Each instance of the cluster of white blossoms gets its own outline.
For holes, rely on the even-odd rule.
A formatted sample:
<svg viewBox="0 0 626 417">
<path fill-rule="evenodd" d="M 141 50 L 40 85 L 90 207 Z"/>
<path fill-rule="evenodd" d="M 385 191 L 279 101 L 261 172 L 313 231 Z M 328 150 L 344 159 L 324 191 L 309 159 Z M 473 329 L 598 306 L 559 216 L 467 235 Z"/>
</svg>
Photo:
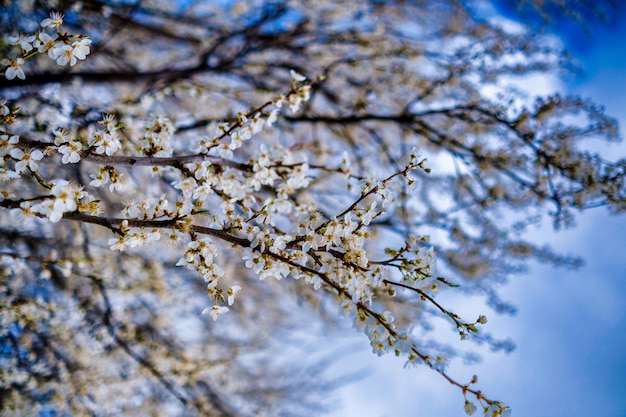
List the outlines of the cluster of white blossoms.
<svg viewBox="0 0 626 417">
<path fill-rule="evenodd" d="M 97 154 L 105 154 L 109 156 L 113 155 L 121 149 L 121 143 L 118 137 L 118 126 L 116 123 L 115 118 L 111 115 L 105 115 L 101 121 L 98 123 L 105 128 L 95 128 L 89 133 L 88 146 Z"/>
<path fill-rule="evenodd" d="M 139 139 L 136 145 L 136 150 L 141 153 L 148 156 L 158 156 L 156 157 L 168 156 L 172 154 L 173 149 L 170 142 L 175 130 L 174 126 L 168 118 L 164 117 L 154 116 L 144 127 L 143 134 Z"/>
<path fill-rule="evenodd" d="M 44 198 L 38 203 L 28 206 L 21 206 L 20 209 L 24 212 L 40 214 L 47 217 L 51 222 L 55 223 L 60 221 L 64 213 L 76 211 L 82 199 L 86 199 L 87 195 L 81 187 L 62 179 L 56 179 L 51 181 L 52 186 L 48 198 Z"/>
<path fill-rule="evenodd" d="M 5 67 L 4 72 L 5 77 L 10 80 L 16 78 L 23 79 L 27 78 L 23 67 L 26 60 L 38 54 L 45 54 L 61 66 L 69 65 L 74 66 L 78 60 L 85 60 L 90 51 L 92 41 L 85 35 L 69 35 L 61 32 L 60 27 L 63 22 L 63 15 L 57 12 L 51 12 L 50 17 L 43 20 L 40 25 L 43 29 L 33 34 L 20 34 L 7 37 L 9 44 L 18 46 L 20 50 L 18 55 L 10 59 L 1 59 L 0 64 Z M 54 29 L 52 33 L 47 32 L 46 29 Z"/>
<path fill-rule="evenodd" d="M 434 276 L 434 254 L 425 237 L 409 237 L 398 248 L 386 250 L 387 259 L 373 261 L 367 250 L 367 243 L 373 235 L 372 225 L 394 201 L 394 185 L 409 187 L 416 182 L 411 173 L 416 170 L 428 171 L 415 150 L 409 157 L 405 168 L 382 179 L 353 177 L 349 158 L 343 157 L 336 166 L 318 165 L 304 152 L 275 143 L 270 145 L 253 141 L 264 129 L 273 127 L 286 105 L 294 113 L 310 98 L 313 83 L 291 70 L 292 89 L 255 109 L 238 113 L 234 121 L 218 123 L 214 136 L 199 138 L 192 148 L 195 153 L 173 147 L 176 126 L 167 117 L 153 116 L 134 139 L 128 132 L 120 134 L 122 127 L 111 115 L 105 115 L 95 128 L 90 124 L 84 137 L 60 127 L 51 132 L 52 140 L 39 140 L 14 135 L 9 128 L 19 114 L 2 99 L 0 119 L 0 180 L 17 181 L 29 176 L 46 191 L 41 195 L 21 198 L 8 192 L 0 194 L 0 206 L 12 209 L 17 218 L 44 217 L 55 223 L 64 218 L 104 226 L 116 234 L 107 242 L 112 250 L 124 251 L 165 241 L 186 246 L 176 265 L 196 272 L 204 278 L 212 304 L 201 312 L 216 320 L 232 308 L 241 289 L 240 285 L 224 286 L 225 270 L 216 262 L 220 255 L 218 240 L 237 248 L 244 264 L 261 280 L 301 279 L 316 289 L 324 288 L 368 338 L 373 351 L 379 355 L 389 352 L 406 357 L 409 364 L 426 364 L 463 390 L 464 395 L 471 392 L 484 407 L 485 414 L 506 416 L 509 410 L 505 405 L 487 399 L 478 391 L 452 380 L 446 373 L 447 357 L 425 353 L 411 335 L 411 329 L 396 329 L 394 316 L 378 302 L 376 293 L 386 293 L 393 298 L 397 289 L 413 293 L 417 303 L 429 303 L 455 324 L 463 339 L 487 321 L 483 315 L 474 323 L 466 323 L 434 300 L 439 284 L 454 285 Z M 91 167 L 89 187 L 97 188 L 107 185 L 110 193 L 123 192 L 123 174 L 120 168 L 151 167 L 158 176 L 162 167 L 168 171 L 158 179 L 168 186 L 157 195 L 140 197 L 138 193 L 120 209 L 121 218 L 100 216 L 106 208 L 80 185 L 61 178 L 46 179 L 40 166 L 76 164 L 81 162 Z M 58 32 L 51 35 L 45 32 L 10 39 L 24 54 L 4 72 L 7 78 L 24 78 L 20 63 L 34 53 L 46 53 L 60 65 L 73 64 L 88 55 L 90 42 L 85 36 L 60 34 L 62 16 L 54 13 L 40 24 L 45 28 L 56 28 Z M 322 174 L 339 177 L 347 186 L 346 196 L 353 197 L 352 202 L 332 213 L 318 209 L 310 190 Z M 464 410 L 471 415 L 477 408 L 467 400 Z M 349 185 L 360 182 L 360 193 Z M 136 154 L 121 156 L 122 150 Z"/>
</svg>

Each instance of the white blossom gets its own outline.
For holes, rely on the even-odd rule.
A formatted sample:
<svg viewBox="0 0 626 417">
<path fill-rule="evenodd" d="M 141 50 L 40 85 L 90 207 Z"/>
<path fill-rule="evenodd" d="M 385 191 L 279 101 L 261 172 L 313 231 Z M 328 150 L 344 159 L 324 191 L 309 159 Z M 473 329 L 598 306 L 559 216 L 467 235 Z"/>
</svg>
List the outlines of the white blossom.
<svg viewBox="0 0 626 417">
<path fill-rule="evenodd" d="M 117 151 L 121 149 L 121 144 L 118 138 L 116 137 L 115 132 L 107 131 L 95 131 L 88 141 L 88 145 L 95 148 L 94 152 L 98 154 L 105 154 L 110 156 L 117 152 Z"/>
<path fill-rule="evenodd" d="M 19 173 L 25 172 L 28 168 L 33 172 L 37 171 L 39 167 L 37 161 L 40 161 L 44 155 L 42 151 L 38 149 L 34 149 L 29 152 L 25 152 L 18 148 L 13 148 L 10 152 L 11 157 L 17 161 L 15 165 L 15 170 Z"/>
<path fill-rule="evenodd" d="M 233 305 L 235 299 L 237 294 L 238 294 L 241 289 L 241 287 L 237 285 L 236 285 L 229 288 L 227 293 L 228 297 L 227 301 L 229 306 Z"/>
<path fill-rule="evenodd" d="M 40 25 L 45 28 L 49 27 L 52 28 L 58 28 L 63 22 L 64 15 L 58 12 L 51 12 L 49 18 L 46 18 L 41 21 Z"/>
<path fill-rule="evenodd" d="M 116 238 L 113 238 L 109 239 L 108 244 L 109 245 L 111 250 L 119 251 L 123 251 L 125 250 L 127 246 L 126 237 L 125 235 L 121 235 Z"/>
<path fill-rule="evenodd" d="M 108 172 L 104 171 L 96 175 L 92 174 L 89 174 L 93 181 L 90 181 L 89 185 L 97 188 L 107 184 L 109 181 L 109 176 Z"/>
<path fill-rule="evenodd" d="M 19 45 L 21 49 L 25 52 L 29 52 L 29 51 L 33 50 L 33 45 L 32 45 L 35 40 L 35 35 L 20 34 L 17 36 L 9 36 L 8 39 L 9 43 L 13 45 Z"/>
<path fill-rule="evenodd" d="M 1 64 L 7 67 L 5 70 L 5 76 L 8 80 L 12 80 L 16 77 L 23 80 L 25 79 L 25 73 L 21 67 L 24 63 L 24 59 L 19 57 L 9 60 L 3 58 L 0 62 Z"/>
<path fill-rule="evenodd" d="M 291 69 L 290 72 L 291 80 L 292 78 L 293 82 L 302 82 L 306 80 L 306 77 L 302 75 L 295 71 L 296 70 Z"/>
<path fill-rule="evenodd" d="M 274 108 L 270 113 L 266 122 L 268 127 L 272 127 L 275 122 L 277 121 L 280 110 L 279 108 Z"/>
<path fill-rule="evenodd" d="M 63 66 L 70 64 L 70 66 L 74 66 L 77 61 L 77 57 L 75 56 L 74 49 L 69 45 L 60 43 L 56 43 L 53 49 L 52 53 L 54 56 L 58 65 Z"/>
<path fill-rule="evenodd" d="M 75 141 L 70 141 L 65 144 L 61 145 L 58 149 L 59 153 L 63 154 L 62 159 L 62 163 L 65 164 L 71 163 L 75 163 L 79 162 L 80 158 L 80 152 L 82 149 L 82 143 Z"/>
<path fill-rule="evenodd" d="M 0 99 L 0 113 L 2 116 L 6 116 L 10 114 L 10 110 L 8 106 L 6 104 L 6 100 L 4 99 Z"/>
<path fill-rule="evenodd" d="M 442 355 L 438 355 L 432 362 L 432 368 L 440 372 L 445 372 L 446 369 L 448 365 L 448 359 Z"/>
<path fill-rule="evenodd" d="M 265 265 L 265 260 L 261 254 L 253 254 L 251 255 L 247 255 L 243 257 L 244 264 L 247 268 L 252 269 L 255 274 L 260 274 L 263 269 L 264 269 Z"/>
<path fill-rule="evenodd" d="M 310 97 L 310 85 L 305 85 L 298 88 L 295 94 L 291 94 L 289 97 L 290 110 L 295 114 L 300 108 L 302 103 L 308 101 Z"/>
<path fill-rule="evenodd" d="M 10 153 L 10 152 L 13 148 L 12 145 L 18 144 L 19 140 L 19 136 L 15 135 L 11 135 L 11 136 L 5 134 L 1 134 L 3 135 L 0 135 L 0 157 L 3 157 Z"/>
<path fill-rule="evenodd" d="M 92 42 L 89 38 L 85 38 L 72 42 L 73 51 L 73 55 L 80 60 L 85 60 L 87 55 L 90 53 L 90 46 Z"/>
<path fill-rule="evenodd" d="M 175 180 L 172 184 L 173 187 L 180 190 L 185 198 L 191 198 L 195 189 L 197 185 L 196 179 L 189 177 L 176 181 Z"/>
<path fill-rule="evenodd" d="M 58 39 L 58 34 L 54 33 L 52 35 L 45 32 L 41 32 L 37 34 L 37 38 L 34 43 L 34 44 L 37 49 L 39 53 L 47 53 L 50 58 L 56 59 L 54 49 Z"/>
<path fill-rule="evenodd" d="M 216 321 L 218 317 L 228 312 L 229 311 L 228 307 L 222 306 L 214 305 L 211 307 L 205 308 L 202 312 L 203 315 L 207 314 L 211 314 L 210 315 L 214 322 L 215 321 Z"/>
</svg>

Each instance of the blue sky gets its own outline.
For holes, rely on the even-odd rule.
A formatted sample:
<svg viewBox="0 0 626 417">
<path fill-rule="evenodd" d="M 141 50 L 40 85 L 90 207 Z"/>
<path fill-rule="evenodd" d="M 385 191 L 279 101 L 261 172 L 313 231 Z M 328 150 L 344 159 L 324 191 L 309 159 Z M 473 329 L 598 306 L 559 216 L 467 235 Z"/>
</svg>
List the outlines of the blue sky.
<svg viewBox="0 0 626 417">
<path fill-rule="evenodd" d="M 482 364 L 467 366 L 454 362 L 450 373 L 463 381 L 475 373 L 480 376 L 480 388 L 491 397 L 502 400 L 512 407 L 514 416 L 531 417 L 626 417 L 626 261 L 626 216 L 610 216 L 605 209 L 594 209 L 578 215 L 576 229 L 554 232 L 548 222 L 541 228 L 529 231 L 528 237 L 534 241 L 547 243 L 562 252 L 581 255 L 586 265 L 577 272 L 533 264 L 527 274 L 515 278 L 500 291 L 505 299 L 512 300 L 519 309 L 515 317 L 489 315 L 489 330 L 498 335 L 514 339 L 518 348 L 511 354 L 485 354 Z M 355 353 L 353 360 L 373 371 L 368 378 L 343 388 L 338 395 L 345 407 L 336 411 L 332 416 L 403 416 L 434 417 L 463 416 L 461 393 L 426 368 L 405 370 L 396 358 L 376 358 L 363 342 L 363 349 Z M 583 66 L 585 73 L 580 78 L 563 80 L 559 88 L 561 92 L 587 96 L 604 105 L 609 115 L 619 118 L 623 133 L 626 123 L 626 7 L 606 26 L 593 25 L 591 38 L 567 25 L 559 25 L 552 28 Z M 626 144 L 611 144 L 603 153 L 614 159 L 626 156 Z M 466 307 L 473 313 L 476 305 Z"/>
</svg>

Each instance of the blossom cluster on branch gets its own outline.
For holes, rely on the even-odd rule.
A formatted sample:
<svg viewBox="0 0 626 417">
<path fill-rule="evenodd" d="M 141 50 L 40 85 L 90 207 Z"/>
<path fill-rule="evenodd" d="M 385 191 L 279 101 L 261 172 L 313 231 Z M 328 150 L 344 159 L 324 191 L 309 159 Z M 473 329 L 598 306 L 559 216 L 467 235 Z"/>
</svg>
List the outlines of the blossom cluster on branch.
<svg viewBox="0 0 626 417">
<path fill-rule="evenodd" d="M 253 109 L 238 114 L 235 120 L 216 124 L 214 135 L 201 137 L 188 147 L 192 153 L 174 147 L 172 143 L 177 129 L 165 115 L 146 120 L 138 136 L 130 143 L 124 125 L 108 114 L 80 134 L 68 126 L 55 126 L 46 137 L 18 134 L 12 127 L 20 125 L 19 103 L 2 102 L 0 146 L 2 191 L 0 206 L 8 209 L 18 225 L 25 227 L 45 220 L 56 224 L 63 220 L 98 225 L 114 233 L 107 243 L 116 252 L 165 243 L 184 247 L 176 265 L 195 271 L 203 278 L 212 304 L 201 312 L 216 320 L 236 304 L 236 298 L 245 296 L 246 288 L 236 284 L 224 287 L 222 283 L 225 274 L 216 240 L 229 243 L 245 265 L 261 280 L 299 279 L 317 289 L 323 288 L 360 331 L 366 334 L 373 351 L 379 355 L 391 352 L 407 358 L 407 364 L 426 364 L 462 390 L 464 397 L 472 393 L 489 416 L 508 415 L 511 410 L 503 404 L 489 399 L 471 387 L 476 378 L 466 385 L 453 380 L 446 372 L 447 359 L 444 354 L 429 353 L 412 337 L 411 328 L 396 327 L 392 312 L 380 310 L 375 295 L 382 291 L 393 297 L 397 290 L 414 292 L 422 303 L 429 304 L 453 322 L 463 340 L 487 322 L 483 315 L 474 322 L 466 322 L 434 300 L 439 285 L 455 286 L 434 273 L 435 256 L 426 236 L 411 236 L 400 245 L 385 249 L 385 259 L 374 259 L 367 250 L 368 241 L 373 235 L 370 224 L 385 214 L 385 207 L 393 203 L 398 190 L 408 191 L 417 184 L 413 171 L 429 171 L 416 149 L 409 155 L 402 168 L 384 178 L 353 176 L 349 159 L 344 156 L 339 164 L 317 164 L 309 161 L 306 152 L 262 143 L 262 131 L 275 125 L 286 108 L 294 115 L 310 97 L 312 89 L 324 81 L 323 76 L 313 81 L 291 69 L 291 89 Z M 86 36 L 61 33 L 62 14 L 53 13 L 40 24 L 55 31 L 10 37 L 9 42 L 20 47 L 21 56 L 4 61 L 6 79 L 26 78 L 21 64 L 38 54 L 46 54 L 60 65 L 73 64 L 89 55 L 90 40 Z M 155 181 L 162 181 L 171 191 L 141 196 L 125 203 L 116 217 L 101 196 L 121 192 L 128 188 L 125 171 L 149 168 Z M 351 202 L 331 213 L 320 210 L 308 190 L 315 187 L 322 174 L 344 183 Z M 57 175 L 55 166 L 91 164 L 90 182 L 76 183 Z M 24 181 L 38 183 L 40 192 L 23 196 L 19 183 Z M 476 411 L 474 404 L 466 399 L 465 410 L 469 415 Z M 247 159 L 240 159 L 240 149 L 247 149 Z"/>
<path fill-rule="evenodd" d="M 63 14 L 56 12 L 51 12 L 49 18 L 43 19 L 40 24 L 42 29 L 34 34 L 21 34 L 8 37 L 8 42 L 19 47 L 19 53 L 14 57 L 10 59 L 5 58 L 0 61 L 1 65 L 5 66 L 4 75 L 9 81 L 15 78 L 26 79 L 23 66 L 27 60 L 39 54 L 45 54 L 61 66 L 69 65 L 73 66 L 80 60 L 84 60 L 90 52 L 91 40 L 86 36 L 78 34 L 71 35 L 61 32 L 60 28 L 63 22 Z M 55 29 L 52 33 L 46 31 L 50 29 Z"/>
</svg>

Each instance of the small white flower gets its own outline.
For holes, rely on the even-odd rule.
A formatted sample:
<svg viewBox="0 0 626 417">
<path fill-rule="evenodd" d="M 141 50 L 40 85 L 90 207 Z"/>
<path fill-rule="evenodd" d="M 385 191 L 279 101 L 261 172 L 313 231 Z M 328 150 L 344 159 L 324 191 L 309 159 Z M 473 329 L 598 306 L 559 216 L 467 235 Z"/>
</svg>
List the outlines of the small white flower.
<svg viewBox="0 0 626 417">
<path fill-rule="evenodd" d="M 11 210 L 11 215 L 14 220 L 21 224 L 23 224 L 30 217 L 35 215 L 31 208 L 31 203 L 27 201 L 20 203 L 20 207 Z"/>
<path fill-rule="evenodd" d="M 358 216 L 360 219 L 362 224 L 366 226 L 370 224 L 373 219 L 376 215 L 377 214 L 375 210 L 378 202 L 374 202 L 370 205 L 369 209 L 364 210 L 364 212 L 359 213 Z"/>
<path fill-rule="evenodd" d="M 157 229 L 152 229 L 152 230 L 146 233 L 146 243 L 153 243 L 158 241 L 161 237 L 160 231 Z"/>
<path fill-rule="evenodd" d="M 24 52 L 30 52 L 33 48 L 32 44 L 35 40 L 35 35 L 29 35 L 21 34 L 17 36 L 9 36 L 8 39 L 9 43 L 13 45 L 19 45 Z"/>
<path fill-rule="evenodd" d="M 123 251 L 126 249 L 126 245 L 125 236 L 120 236 L 117 238 L 113 238 L 109 239 L 108 244 L 110 245 L 110 249 L 113 250 L 119 251 Z"/>
<path fill-rule="evenodd" d="M 108 132 L 102 131 L 97 131 L 88 139 L 88 145 L 96 147 L 94 152 L 98 154 L 105 154 L 111 156 L 121 148 L 121 143 L 114 133 L 113 134 Z"/>
<path fill-rule="evenodd" d="M 391 312 L 387 311 L 385 311 L 381 314 L 381 318 L 387 323 L 392 323 L 394 322 L 394 318 Z"/>
<path fill-rule="evenodd" d="M 231 306 L 234 302 L 236 295 L 241 289 L 241 287 L 237 285 L 230 287 L 227 293 L 228 295 L 228 305 Z"/>
<path fill-rule="evenodd" d="M 274 253 L 279 253 L 284 250 L 286 249 L 286 247 L 287 243 L 291 241 L 292 237 L 288 235 L 279 235 L 281 236 L 276 236 L 272 245 L 269 250 Z"/>
<path fill-rule="evenodd" d="M 221 122 L 216 125 L 216 129 L 215 131 L 216 135 L 220 136 L 227 132 L 230 128 L 230 126 L 228 123 L 224 122 Z"/>
<path fill-rule="evenodd" d="M 265 123 L 265 121 L 261 118 L 260 114 L 256 114 L 251 120 L 249 126 L 252 132 L 252 134 L 257 134 L 261 132 Z"/>
<path fill-rule="evenodd" d="M 103 125 L 106 130 L 106 131 L 110 133 L 115 131 L 116 129 L 116 123 L 115 116 L 110 114 L 107 114 L 103 115 L 102 120 L 98 121 L 99 124 Z"/>
<path fill-rule="evenodd" d="M 81 60 L 87 59 L 85 58 L 90 52 L 90 46 L 92 42 L 90 39 L 81 39 L 72 43 L 73 49 L 73 55 L 77 58 Z"/>
<path fill-rule="evenodd" d="M 55 57 L 57 64 L 61 66 L 66 66 L 69 62 L 70 66 L 74 66 L 77 62 L 77 58 L 74 54 L 74 49 L 70 45 L 62 44 L 56 44 L 52 52 Z"/>
<path fill-rule="evenodd" d="M 0 113 L 2 116 L 6 116 L 10 114 L 10 110 L 8 106 L 6 106 L 6 100 L 4 99 L 0 99 Z"/>
<path fill-rule="evenodd" d="M 109 183 L 109 174 L 106 172 L 100 172 L 98 175 L 90 174 L 90 176 L 92 180 L 89 184 L 90 186 L 95 187 L 100 187 Z"/>
<path fill-rule="evenodd" d="M 10 61 L 6 59 L 2 59 L 1 64 L 7 67 L 5 71 L 5 76 L 8 80 L 12 80 L 16 77 L 21 79 L 25 79 L 25 74 L 20 66 L 24 63 L 24 59 L 17 57 L 19 58 L 14 58 L 10 60 Z"/>
<path fill-rule="evenodd" d="M 62 154 L 62 163 L 65 164 L 71 163 L 75 163 L 79 162 L 80 158 L 80 152 L 82 149 L 82 143 L 75 141 L 70 141 L 65 144 L 59 147 L 58 151 Z"/>
<path fill-rule="evenodd" d="M 15 169 L 18 173 L 25 172 L 28 167 L 33 172 L 37 171 L 39 166 L 36 161 L 40 161 L 43 157 L 43 153 L 41 150 L 35 149 L 27 153 L 18 148 L 13 148 L 10 152 L 11 157 L 17 161 L 15 165 Z"/>
<path fill-rule="evenodd" d="M 306 77 L 302 75 L 295 71 L 296 70 L 291 69 L 290 71 L 290 75 L 292 79 L 293 82 L 301 82 L 306 80 Z"/>
<path fill-rule="evenodd" d="M 212 148 L 216 150 L 219 157 L 225 159 L 231 159 L 233 158 L 233 154 L 231 146 L 231 144 L 227 143 L 223 144 L 219 144 L 216 148 Z"/>
<path fill-rule="evenodd" d="M 145 219 L 147 213 L 141 202 L 133 200 L 126 204 L 124 208 L 121 210 L 121 214 L 126 218 Z"/>
<path fill-rule="evenodd" d="M 215 305 L 214 306 L 206 308 L 202 311 L 203 316 L 204 315 L 209 313 L 211 317 L 215 322 L 219 316 L 229 311 L 228 307 Z"/>
<path fill-rule="evenodd" d="M 11 145 L 13 145 L 19 142 L 19 136 L 15 135 L 10 136 L 6 135 L 0 135 L 0 157 L 3 157 L 8 154 L 13 149 Z"/>
<path fill-rule="evenodd" d="M 55 129 L 52 133 L 54 136 L 54 141 L 55 145 L 60 145 L 62 144 L 70 141 L 69 136 L 69 132 L 66 130 L 61 128 L 56 130 Z"/>
<path fill-rule="evenodd" d="M 48 53 L 49 58 L 55 59 L 54 48 L 57 43 L 58 35 L 55 33 L 51 35 L 45 32 L 38 33 L 38 38 L 34 44 L 37 49 L 39 53 Z M 59 45 L 63 45 L 60 42 Z"/>
<path fill-rule="evenodd" d="M 302 103 L 308 101 L 310 97 L 310 85 L 306 85 L 299 88 L 298 89 L 295 94 L 289 95 L 290 110 L 294 113 L 300 109 Z"/>
<path fill-rule="evenodd" d="M 376 353 L 379 357 L 384 355 L 387 351 L 388 349 L 388 345 L 382 341 L 380 340 L 372 340 L 370 343 L 373 353 Z"/>
<path fill-rule="evenodd" d="M 438 355 L 432 363 L 432 368 L 437 371 L 442 373 L 446 370 L 448 363 L 448 359 L 441 355 Z"/>
<path fill-rule="evenodd" d="M 270 127 L 277 121 L 279 112 L 280 112 L 280 108 L 274 108 L 270 113 L 266 122 L 268 127 Z"/>
<path fill-rule="evenodd" d="M 267 278 L 273 278 L 277 280 L 281 280 L 284 276 L 285 278 L 289 273 L 289 266 L 282 262 L 271 262 L 268 264 L 266 264 L 266 268 L 259 274 L 259 280 L 263 280 Z"/>
<path fill-rule="evenodd" d="M 172 185 L 175 188 L 181 190 L 183 196 L 187 198 L 191 198 L 195 189 L 197 184 L 194 178 L 189 177 L 173 182 Z"/>
<path fill-rule="evenodd" d="M 47 27 L 54 28 L 58 28 L 63 22 L 64 15 L 58 12 L 51 12 L 50 14 L 50 18 L 47 18 L 41 21 L 40 25 L 45 28 Z"/>
</svg>

